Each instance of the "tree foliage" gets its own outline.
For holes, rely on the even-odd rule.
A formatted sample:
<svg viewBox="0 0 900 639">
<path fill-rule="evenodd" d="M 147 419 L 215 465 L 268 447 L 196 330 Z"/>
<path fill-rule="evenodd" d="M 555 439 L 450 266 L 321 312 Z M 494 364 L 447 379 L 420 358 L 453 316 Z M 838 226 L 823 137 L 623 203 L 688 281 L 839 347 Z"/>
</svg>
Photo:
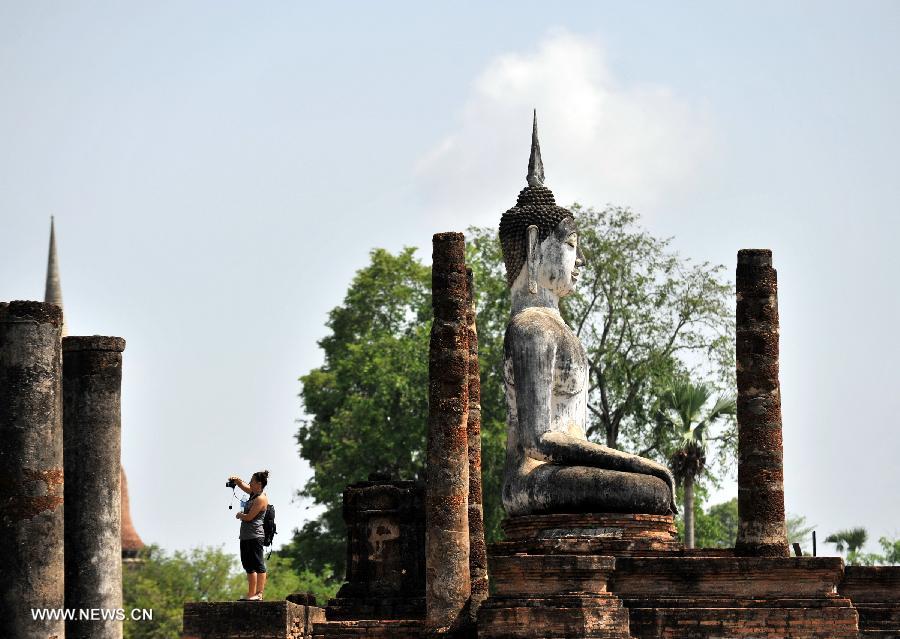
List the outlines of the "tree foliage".
<svg viewBox="0 0 900 639">
<path fill-rule="evenodd" d="M 169 554 L 154 544 L 143 550 L 140 562 L 123 564 L 123 599 L 126 616 L 124 624 L 124 635 L 126 639 L 178 639 L 181 635 L 184 603 L 190 601 L 236 600 L 246 589 L 246 580 L 239 571 L 236 556 L 226 553 L 222 548 L 200 547 L 187 552 L 179 551 Z M 153 620 L 131 621 L 128 615 L 129 609 L 152 609 Z"/>
<path fill-rule="evenodd" d="M 299 494 L 323 508 L 320 515 L 295 532 L 292 543 L 282 549 L 298 569 L 323 570 L 327 566 L 340 576 L 345 565 L 345 533 L 341 501 L 343 488 L 377 470 L 407 479 L 422 479 L 427 421 L 428 344 L 430 327 L 430 268 L 416 259 L 411 248 L 394 255 L 378 248 L 370 253 L 370 264 L 357 273 L 341 305 L 332 310 L 326 324 L 330 333 L 320 341 L 325 363 L 300 378 L 305 414 L 296 436 L 301 455 L 315 472 Z M 675 378 L 690 374 L 723 388 L 733 386 L 733 325 L 729 285 L 721 279 L 720 268 L 704 264 L 695 265 L 670 250 L 669 241 L 656 239 L 638 225 L 638 217 L 627 209 L 613 208 L 597 211 L 574 205 L 581 243 L 588 259 L 575 295 L 566 298 L 562 312 L 584 341 L 591 364 L 589 436 L 594 440 L 664 459 L 671 437 L 653 418 L 653 401 Z M 503 337 L 509 317 L 509 299 L 497 230 L 471 227 L 467 234 L 467 262 L 474 272 L 482 391 L 482 456 L 485 526 L 488 541 L 500 539 L 503 512 L 500 500 L 506 438 L 506 409 L 502 379 Z M 726 427 L 720 437 L 733 440 Z"/>
<path fill-rule="evenodd" d="M 842 553 L 846 549 L 848 553 L 854 553 L 860 550 L 867 540 L 868 534 L 865 528 L 860 527 L 843 530 L 834 533 L 825 538 L 825 542 L 834 544 L 837 551 Z"/>
<path fill-rule="evenodd" d="M 308 418 L 302 421 L 296 436 L 301 455 L 315 471 L 299 495 L 325 507 L 319 518 L 306 523 L 283 552 L 291 556 L 297 568 L 318 572 L 333 567 L 338 578 L 342 577 L 345 563 L 345 527 L 342 517 L 342 492 L 346 486 L 366 479 L 371 472 L 388 472 L 395 478 L 422 479 L 427 417 L 428 347 L 431 316 L 430 291 L 430 270 L 414 257 L 414 249 L 405 249 L 396 255 L 378 248 L 370 253 L 370 264 L 356 274 L 341 305 L 333 309 L 326 324 L 331 332 L 318 343 L 324 353 L 324 364 L 301 377 L 301 396 Z"/>
<path fill-rule="evenodd" d="M 837 551 L 842 554 L 846 549 L 845 561 L 849 565 L 864 565 L 868 566 L 881 565 L 900 565 L 900 538 L 892 539 L 884 536 L 879 538 L 882 553 L 869 553 L 862 550 L 868 538 L 868 531 L 863 527 L 856 527 L 850 529 L 840 530 L 826 537 L 825 542 L 834 544 Z"/>
<path fill-rule="evenodd" d="M 700 548 L 734 548 L 738 531 L 738 503 L 736 497 L 724 502 L 710 506 L 704 510 L 704 503 L 708 496 L 706 487 L 698 483 L 694 510 L 695 526 L 695 547 Z M 805 556 L 810 554 L 810 534 L 814 527 L 806 524 L 806 517 L 789 513 L 786 518 L 788 543 L 799 543 Z M 684 539 L 684 518 L 683 513 L 676 518 L 679 535 Z"/>
<path fill-rule="evenodd" d="M 183 606 L 187 601 L 231 601 L 246 593 L 247 586 L 246 573 L 242 571 L 235 555 L 227 553 L 220 547 L 200 547 L 187 551 L 166 552 L 157 545 L 151 545 L 144 549 L 138 562 L 123 563 L 123 600 L 126 617 L 124 624 L 124 638 L 129 639 L 179 639 L 182 634 Z M 334 596 L 336 589 L 327 570 L 321 574 L 294 570 L 290 559 L 275 552 L 266 560 L 268 576 L 265 588 L 265 600 L 281 600 L 294 592 L 311 592 L 322 602 Z M 153 620 L 132 621 L 128 615 L 131 609 L 151 609 Z"/>
<path fill-rule="evenodd" d="M 579 244 L 586 258 L 576 295 L 566 299 L 567 316 L 587 349 L 590 369 L 589 404 L 591 419 L 588 436 L 599 436 L 607 446 L 627 449 L 665 461 L 668 432 L 653 415 L 656 401 L 677 379 L 707 380 L 729 394 L 734 386 L 734 328 L 731 285 L 722 277 L 722 267 L 703 262 L 696 265 L 670 248 L 671 240 L 655 238 L 639 225 L 639 217 L 629 209 L 614 206 L 600 211 L 574 205 L 579 227 Z M 722 449 L 723 458 L 729 455 L 734 436 L 733 422 L 717 437 L 727 444 Z"/>
</svg>

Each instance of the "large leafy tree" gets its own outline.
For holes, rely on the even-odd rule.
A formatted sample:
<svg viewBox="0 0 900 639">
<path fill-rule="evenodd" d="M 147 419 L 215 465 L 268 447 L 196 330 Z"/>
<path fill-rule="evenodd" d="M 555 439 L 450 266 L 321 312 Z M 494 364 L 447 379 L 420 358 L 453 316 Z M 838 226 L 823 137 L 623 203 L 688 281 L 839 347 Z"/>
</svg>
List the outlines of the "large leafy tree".
<svg viewBox="0 0 900 639">
<path fill-rule="evenodd" d="M 341 510 L 341 493 L 348 484 L 365 479 L 371 471 L 386 471 L 403 478 L 422 478 L 427 418 L 428 343 L 430 327 L 430 268 L 416 259 L 411 248 L 395 255 L 380 249 L 372 251 L 370 264 L 357 273 L 341 305 L 332 310 L 326 323 L 331 333 L 320 341 L 325 363 L 301 377 L 301 396 L 307 416 L 296 433 L 301 455 L 315 472 L 300 494 L 323 508 L 320 515 L 295 533 L 293 541 L 283 549 L 298 569 L 344 571 L 345 533 Z M 596 441 L 664 459 L 668 436 L 653 419 L 652 400 L 678 376 L 692 373 L 724 386 L 729 385 L 734 347 L 729 285 L 721 280 L 721 269 L 704 264 L 695 265 L 672 252 L 668 240 L 658 240 L 639 226 L 636 214 L 618 207 L 597 211 L 574 205 L 582 244 L 588 258 L 576 295 L 565 300 L 563 312 L 587 346 L 591 372 L 589 436 Z M 482 452 L 485 528 L 489 542 L 500 538 L 503 512 L 500 500 L 506 437 L 506 411 L 502 379 L 503 337 L 509 317 L 508 289 L 496 229 L 474 228 L 468 230 L 467 261 L 474 271 L 482 390 Z"/>
<path fill-rule="evenodd" d="M 706 380 L 728 393 L 734 386 L 734 332 L 732 286 L 722 277 L 723 267 L 687 260 L 671 248 L 671 240 L 656 238 L 640 226 L 637 214 L 626 208 L 612 207 L 601 210 L 572 206 L 578 220 L 579 243 L 586 258 L 576 295 L 565 299 L 565 313 L 587 349 L 590 367 L 589 408 L 591 419 L 588 434 L 611 447 L 622 448 L 664 460 L 670 435 L 655 418 L 656 399 L 677 380 L 686 377 Z M 721 434 L 726 445 L 734 442 L 734 426 Z M 728 445 L 720 448 L 727 457 L 732 447 Z"/>
<path fill-rule="evenodd" d="M 694 549 L 694 483 L 706 468 L 707 443 L 711 426 L 722 417 L 735 415 L 736 405 L 734 397 L 720 397 L 711 408 L 705 409 L 714 391 L 708 384 L 696 384 L 682 380 L 677 382 L 659 398 L 659 418 L 669 425 L 674 434 L 676 442 L 669 464 L 677 482 L 683 486 L 684 497 L 685 547 Z"/>
<path fill-rule="evenodd" d="M 377 248 L 370 254 L 371 263 L 357 273 L 341 305 L 331 310 L 327 323 L 330 333 L 318 343 L 324 352 L 324 364 L 301 377 L 301 395 L 308 418 L 302 422 L 296 436 L 301 456 L 308 461 L 315 472 L 300 494 L 325 507 L 319 517 L 306 523 L 283 552 L 293 557 L 297 568 L 321 572 L 327 570 L 342 578 L 345 560 L 345 527 L 342 517 L 342 492 L 347 485 L 366 479 L 370 472 L 388 472 L 395 478 L 422 479 L 427 416 L 428 346 L 431 313 L 430 296 L 430 270 L 414 257 L 414 249 L 405 249 L 396 255 Z"/>
</svg>

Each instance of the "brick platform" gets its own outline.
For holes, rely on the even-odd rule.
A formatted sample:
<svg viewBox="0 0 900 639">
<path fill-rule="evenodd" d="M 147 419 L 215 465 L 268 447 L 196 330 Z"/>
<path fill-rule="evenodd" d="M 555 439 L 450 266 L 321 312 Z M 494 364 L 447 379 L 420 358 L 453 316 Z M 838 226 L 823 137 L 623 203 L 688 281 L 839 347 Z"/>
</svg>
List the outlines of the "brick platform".
<svg viewBox="0 0 900 639">
<path fill-rule="evenodd" d="M 491 579 L 497 596 L 490 599 L 479 619 L 479 634 L 484 637 L 567 637 L 632 636 L 638 639 L 738 639 L 858 639 L 858 614 L 847 595 L 835 591 L 844 574 L 841 558 L 775 558 L 735 557 L 731 549 L 685 550 L 677 540 L 672 517 L 652 515 L 594 514 L 582 515 L 562 514 L 511 518 L 504 522 L 507 540 L 491 546 Z M 613 555 L 615 569 L 599 589 L 575 558 L 590 561 L 605 559 L 596 555 Z M 589 596 L 598 592 L 619 597 L 625 609 L 591 600 Z M 544 591 L 570 591 L 565 600 L 559 592 L 557 601 L 548 601 Z M 890 615 L 884 604 L 872 604 L 871 615 Z M 607 632 L 600 624 L 603 613 L 611 626 L 608 632 L 625 634 L 589 634 Z M 538 629 L 556 626 L 550 633 Z M 884 593 L 871 596 L 884 598 Z"/>
<path fill-rule="evenodd" d="M 495 556 L 489 558 L 490 577 L 494 593 L 482 604 L 478 614 L 478 639 L 563 639 L 571 637 L 629 639 L 628 614 L 619 599 L 607 591 L 607 580 L 615 565 L 615 558 L 607 556 L 556 555 L 527 555 Z"/>
<path fill-rule="evenodd" d="M 840 595 L 851 599 L 859 614 L 860 637 L 868 639 L 880 638 L 889 639 L 900 639 L 900 566 L 881 566 L 877 567 L 849 566 L 845 568 L 844 578 L 837 589 Z"/>
<path fill-rule="evenodd" d="M 683 557 L 620 558 L 611 579 L 610 590 L 621 598 L 629 611 L 631 632 L 638 639 L 712 638 L 797 639 L 854 639 L 858 637 L 858 615 L 849 599 L 838 595 L 835 590 L 843 575 L 841 558 L 815 558 Z"/>
<path fill-rule="evenodd" d="M 312 637 L 313 623 L 326 619 L 322 608 L 283 601 L 196 602 L 189 602 L 184 605 L 182 639 L 308 639 Z"/>
</svg>

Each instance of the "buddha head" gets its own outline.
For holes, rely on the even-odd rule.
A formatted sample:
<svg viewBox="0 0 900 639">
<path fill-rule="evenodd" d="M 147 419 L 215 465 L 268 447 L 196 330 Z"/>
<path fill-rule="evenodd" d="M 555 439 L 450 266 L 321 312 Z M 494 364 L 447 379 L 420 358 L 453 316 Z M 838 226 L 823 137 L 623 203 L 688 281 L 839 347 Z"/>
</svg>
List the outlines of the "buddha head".
<svg viewBox="0 0 900 639">
<path fill-rule="evenodd" d="M 539 288 L 547 289 L 559 298 L 573 292 L 579 268 L 583 262 L 578 246 L 574 216 L 572 212 L 556 205 L 552 191 L 543 185 L 544 177 L 535 117 L 533 128 L 531 156 L 529 161 L 528 186 L 520 192 L 515 206 L 502 215 L 499 231 L 508 284 L 514 288 L 525 282 L 530 293 L 536 294 Z"/>
</svg>

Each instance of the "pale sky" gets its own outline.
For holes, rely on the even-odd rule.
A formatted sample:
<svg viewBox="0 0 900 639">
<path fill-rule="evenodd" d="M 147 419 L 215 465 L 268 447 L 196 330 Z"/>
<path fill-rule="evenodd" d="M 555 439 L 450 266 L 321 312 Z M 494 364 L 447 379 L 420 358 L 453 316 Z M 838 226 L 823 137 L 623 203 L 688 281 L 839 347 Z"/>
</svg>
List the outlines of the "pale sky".
<svg viewBox="0 0 900 639">
<path fill-rule="evenodd" d="M 311 473 L 297 454 L 294 436 L 301 413 L 297 378 L 320 364 L 324 321 L 374 247 L 418 246 L 427 263 L 432 233 L 497 223 L 525 183 L 532 106 L 538 110 L 547 182 L 560 203 L 631 205 L 656 236 L 675 236 L 673 246 L 692 259 L 723 264 L 732 279 L 737 249 L 771 247 L 779 274 L 787 509 L 815 523 L 820 539 L 839 528 L 866 525 L 871 538 L 900 534 L 897 363 L 900 359 L 898 278 L 900 102 L 900 4 L 893 2 L 486 3 L 110 2 L 1 2 L 0 7 L 0 300 L 42 299 L 50 215 L 55 215 L 65 310 L 71 334 L 112 334 L 126 338 L 123 387 L 123 461 L 128 474 L 134 523 L 143 540 L 171 549 L 220 544 L 237 553 L 237 530 L 224 478 L 268 467 L 282 544 L 312 511 L 290 498 Z M 716 498 L 737 494 L 732 480 Z"/>
</svg>

